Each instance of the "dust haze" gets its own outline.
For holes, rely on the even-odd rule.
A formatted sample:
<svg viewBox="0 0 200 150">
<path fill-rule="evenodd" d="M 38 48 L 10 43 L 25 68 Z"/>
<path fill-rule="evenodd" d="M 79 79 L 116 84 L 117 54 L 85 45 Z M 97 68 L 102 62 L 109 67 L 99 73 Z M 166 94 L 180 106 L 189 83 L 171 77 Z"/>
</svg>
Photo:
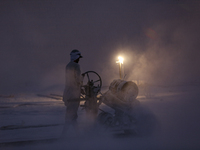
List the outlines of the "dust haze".
<svg viewBox="0 0 200 150">
<path fill-rule="evenodd" d="M 69 53 L 74 48 L 79 49 L 84 57 L 80 62 L 82 72 L 93 70 L 99 73 L 103 79 L 104 85 L 108 85 L 113 78 L 118 78 L 118 67 L 115 62 L 118 54 L 123 54 L 125 58 L 124 65 L 125 74 L 127 79 L 133 80 L 137 78 L 153 83 L 163 84 L 168 83 L 178 84 L 183 83 L 199 82 L 200 71 L 198 66 L 199 62 L 199 44 L 198 40 L 200 35 L 199 26 L 199 2 L 183 0 L 159 1 L 154 0 L 150 1 L 108 1 L 95 2 L 91 1 L 84 2 L 78 1 L 28 1 L 1 1 L 1 9 L 0 13 L 1 19 L 1 63 L 0 67 L 1 71 L 1 91 L 7 92 L 22 91 L 43 88 L 46 81 L 46 86 L 64 83 L 63 72 L 65 66 L 69 60 Z"/>
<path fill-rule="evenodd" d="M 53 90 L 62 95 L 64 88 L 65 66 L 70 60 L 69 52 L 74 49 L 78 49 L 84 57 L 80 60 L 81 72 L 96 71 L 101 77 L 103 82 L 103 86 L 108 86 L 113 79 L 119 78 L 119 67 L 116 63 L 118 55 L 124 56 L 124 62 L 123 67 L 125 80 L 142 80 L 151 85 L 183 85 L 187 86 L 200 84 L 200 58 L 200 28 L 200 10 L 199 12 L 200 2 L 196 0 L 111 0 L 92 1 L 56 0 L 43 1 L 39 0 L 0 0 L 0 50 L 0 68 L 1 72 L 0 77 L 1 82 L 0 87 L 0 94 L 27 93 L 31 93 L 44 92 Z M 192 95 L 184 89 L 167 89 L 167 91 L 178 92 L 182 92 L 181 96 L 170 97 L 169 95 L 141 102 L 151 108 L 145 110 L 149 110 L 148 114 L 154 117 L 158 117 L 162 124 L 162 132 L 160 135 L 141 138 L 139 137 L 121 139 L 123 138 L 83 136 L 78 140 L 80 147 L 75 141 L 39 145 L 32 145 L 32 149 L 40 147 L 50 149 L 67 147 L 81 149 L 89 149 L 94 147 L 97 149 L 129 149 L 131 148 L 146 149 L 150 148 L 155 149 L 174 149 L 178 148 L 185 149 L 195 148 L 199 147 L 199 107 L 199 100 L 198 89 L 192 89 Z M 27 149 L 27 144 L 22 148 Z M 187 145 L 189 147 L 184 147 L 183 143 Z M 100 142 L 101 146 L 97 146 Z"/>
</svg>

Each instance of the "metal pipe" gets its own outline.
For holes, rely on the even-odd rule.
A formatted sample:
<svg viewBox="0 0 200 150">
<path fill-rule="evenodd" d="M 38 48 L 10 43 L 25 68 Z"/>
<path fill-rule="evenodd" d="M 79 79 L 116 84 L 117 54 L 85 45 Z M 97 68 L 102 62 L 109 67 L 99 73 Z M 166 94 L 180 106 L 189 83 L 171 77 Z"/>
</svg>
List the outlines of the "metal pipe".
<svg viewBox="0 0 200 150">
<path fill-rule="evenodd" d="M 121 67 L 121 63 L 119 63 L 119 74 L 121 80 L 122 78 Z"/>
</svg>

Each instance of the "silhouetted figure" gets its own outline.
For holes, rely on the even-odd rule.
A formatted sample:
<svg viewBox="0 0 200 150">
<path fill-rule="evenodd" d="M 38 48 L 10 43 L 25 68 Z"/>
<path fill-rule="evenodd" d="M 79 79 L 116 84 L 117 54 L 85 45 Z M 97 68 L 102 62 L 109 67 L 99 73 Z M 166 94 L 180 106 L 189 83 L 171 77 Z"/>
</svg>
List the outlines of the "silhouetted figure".
<svg viewBox="0 0 200 150">
<path fill-rule="evenodd" d="M 81 75 L 80 66 L 78 63 L 80 58 L 82 58 L 81 54 L 78 50 L 74 49 L 76 50 L 72 50 L 70 54 L 71 61 L 67 64 L 66 69 L 66 76 L 65 87 L 63 95 L 63 100 L 65 104 L 66 108 L 65 123 L 63 132 L 63 136 L 65 136 L 67 133 L 71 125 L 76 131 L 77 118 L 78 118 L 77 112 L 80 104 L 80 91 L 82 82 Z"/>
</svg>

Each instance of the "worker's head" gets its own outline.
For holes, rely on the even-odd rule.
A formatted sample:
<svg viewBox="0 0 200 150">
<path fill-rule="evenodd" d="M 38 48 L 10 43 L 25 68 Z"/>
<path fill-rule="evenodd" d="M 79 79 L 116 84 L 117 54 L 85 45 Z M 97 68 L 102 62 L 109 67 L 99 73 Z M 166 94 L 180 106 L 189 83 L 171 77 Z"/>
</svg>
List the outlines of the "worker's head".
<svg viewBox="0 0 200 150">
<path fill-rule="evenodd" d="M 77 62 L 78 64 L 79 59 L 82 58 L 81 53 L 76 49 L 75 49 L 71 51 L 70 55 L 71 61 Z"/>
</svg>

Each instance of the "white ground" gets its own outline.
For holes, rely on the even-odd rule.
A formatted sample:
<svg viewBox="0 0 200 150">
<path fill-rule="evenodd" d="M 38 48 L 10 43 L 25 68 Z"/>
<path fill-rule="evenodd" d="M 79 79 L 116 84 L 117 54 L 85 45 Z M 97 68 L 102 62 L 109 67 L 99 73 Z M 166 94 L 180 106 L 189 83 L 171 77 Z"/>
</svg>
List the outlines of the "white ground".
<svg viewBox="0 0 200 150">
<path fill-rule="evenodd" d="M 44 139 L 59 138 L 62 132 L 64 120 L 65 107 L 62 101 L 39 97 L 34 94 L 15 95 L 15 98 L 0 98 L 0 149 L 6 150 L 11 149 L 63 149 L 88 150 L 93 149 L 98 150 L 109 149 L 117 150 L 124 149 L 164 149 L 168 150 L 181 149 L 200 149 L 200 116 L 199 118 L 200 110 L 200 87 L 198 86 L 161 87 L 151 86 L 148 91 L 148 99 L 144 95 L 144 91 L 142 91 L 138 97 L 138 99 L 147 112 L 156 117 L 159 125 L 153 135 L 147 136 L 129 136 L 118 134 L 97 132 L 93 132 L 94 129 L 83 125 L 88 123 L 88 121 L 83 110 L 79 109 L 79 116 L 78 123 L 82 125 L 81 134 L 74 136 L 71 135 L 64 139 L 46 141 L 9 143 L 12 142 Z M 102 105 L 101 109 L 108 109 Z"/>
</svg>

